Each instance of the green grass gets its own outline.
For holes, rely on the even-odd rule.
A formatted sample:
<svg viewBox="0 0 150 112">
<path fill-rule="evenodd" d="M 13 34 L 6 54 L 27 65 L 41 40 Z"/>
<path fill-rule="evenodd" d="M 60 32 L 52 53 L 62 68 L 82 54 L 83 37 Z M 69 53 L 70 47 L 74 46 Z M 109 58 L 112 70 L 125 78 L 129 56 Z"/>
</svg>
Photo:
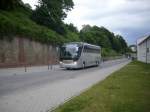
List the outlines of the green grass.
<svg viewBox="0 0 150 112">
<path fill-rule="evenodd" d="M 85 92 L 78 96 L 72 99 L 64 104 L 59 106 L 58 108 L 53 111 L 56 112 L 150 112 L 150 64 L 146 64 L 138 62 L 134 61 L 136 62 L 132 62 L 120 70 L 114 73 L 104 80 Z"/>
</svg>

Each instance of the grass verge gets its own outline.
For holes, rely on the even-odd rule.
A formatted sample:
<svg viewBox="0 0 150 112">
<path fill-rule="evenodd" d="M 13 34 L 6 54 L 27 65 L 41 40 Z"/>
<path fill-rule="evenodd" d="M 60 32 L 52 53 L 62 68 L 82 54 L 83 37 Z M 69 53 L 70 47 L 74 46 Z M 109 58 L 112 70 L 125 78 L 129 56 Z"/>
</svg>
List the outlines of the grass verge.
<svg viewBox="0 0 150 112">
<path fill-rule="evenodd" d="M 132 62 L 120 70 L 114 73 L 107 78 L 101 82 L 97 84 L 90 89 L 86 91 L 80 95 L 74 98 L 62 105 L 61 105 L 52 112 L 149 112 L 150 110 L 150 64 L 145 64 L 140 62 L 134 61 L 136 62 Z"/>
</svg>

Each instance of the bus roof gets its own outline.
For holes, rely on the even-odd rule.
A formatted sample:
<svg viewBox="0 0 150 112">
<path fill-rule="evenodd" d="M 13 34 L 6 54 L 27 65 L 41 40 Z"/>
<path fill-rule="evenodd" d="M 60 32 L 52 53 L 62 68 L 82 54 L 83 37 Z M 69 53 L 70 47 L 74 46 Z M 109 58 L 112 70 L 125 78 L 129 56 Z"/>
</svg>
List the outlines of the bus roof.
<svg viewBox="0 0 150 112">
<path fill-rule="evenodd" d="M 73 44 L 86 45 L 92 47 L 90 48 L 95 48 L 100 49 L 101 47 L 96 45 L 90 44 L 83 42 L 70 42 L 68 43 L 64 43 L 67 44 Z"/>
</svg>

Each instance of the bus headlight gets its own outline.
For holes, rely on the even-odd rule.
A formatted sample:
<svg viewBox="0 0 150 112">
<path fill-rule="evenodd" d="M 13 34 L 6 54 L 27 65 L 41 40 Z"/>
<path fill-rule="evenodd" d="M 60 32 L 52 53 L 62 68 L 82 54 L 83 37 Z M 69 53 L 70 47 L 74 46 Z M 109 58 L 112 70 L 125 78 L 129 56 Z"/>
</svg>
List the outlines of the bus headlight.
<svg viewBox="0 0 150 112">
<path fill-rule="evenodd" d="M 59 63 L 62 64 L 61 60 Z"/>
<path fill-rule="evenodd" d="M 75 65 L 78 63 L 76 61 L 72 63 Z"/>
</svg>

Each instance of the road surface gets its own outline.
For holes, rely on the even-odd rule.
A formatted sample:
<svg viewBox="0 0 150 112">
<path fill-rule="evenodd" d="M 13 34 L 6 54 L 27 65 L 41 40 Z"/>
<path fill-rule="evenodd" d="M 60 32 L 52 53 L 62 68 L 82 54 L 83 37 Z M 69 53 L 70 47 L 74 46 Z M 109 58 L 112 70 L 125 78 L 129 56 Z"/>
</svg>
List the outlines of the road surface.
<svg viewBox="0 0 150 112">
<path fill-rule="evenodd" d="M 0 112 L 45 112 L 50 109 L 52 109 L 67 100 L 73 96 L 77 95 L 99 81 L 102 80 L 113 72 L 119 69 L 128 63 L 129 63 L 129 60 L 125 59 L 119 59 L 121 60 L 110 61 L 102 63 L 99 67 L 94 67 L 86 69 L 76 70 L 67 70 L 57 67 L 54 68 L 56 69 L 34 72 L 36 71 L 31 71 L 26 73 L 22 72 L 18 73 L 16 68 L 16 73 L 12 73 L 12 75 L 10 71 L 7 75 L 7 71 L 3 72 L 5 70 L 0 70 Z"/>
</svg>

